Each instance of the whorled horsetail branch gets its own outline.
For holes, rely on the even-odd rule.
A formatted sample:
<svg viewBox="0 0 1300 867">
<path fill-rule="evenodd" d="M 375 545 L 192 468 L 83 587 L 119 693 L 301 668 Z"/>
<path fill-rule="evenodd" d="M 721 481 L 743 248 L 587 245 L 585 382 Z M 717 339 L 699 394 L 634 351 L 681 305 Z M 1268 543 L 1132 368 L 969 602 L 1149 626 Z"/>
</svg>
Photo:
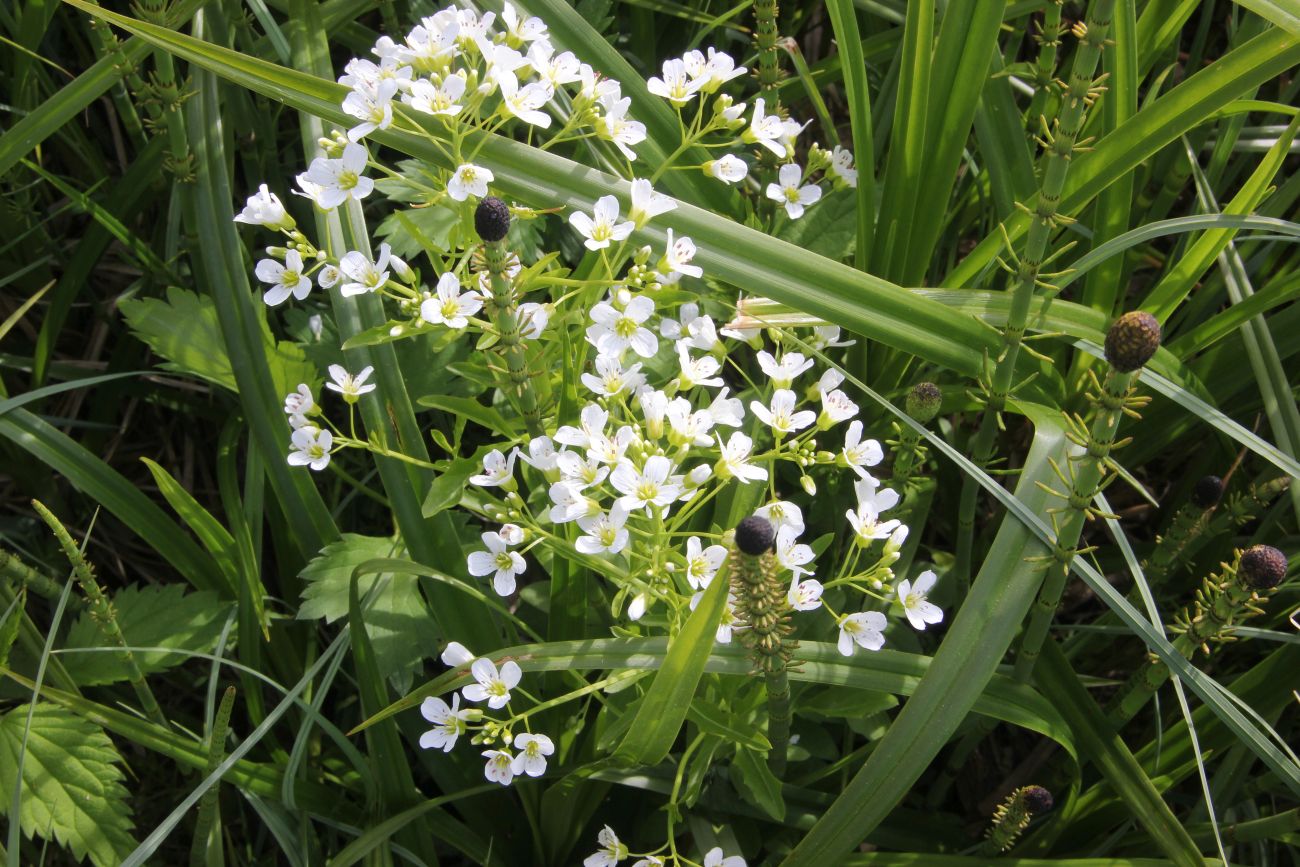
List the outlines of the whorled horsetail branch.
<svg viewBox="0 0 1300 867">
<path fill-rule="evenodd" d="M 1178 635 L 1172 644 L 1182 655 L 1190 659 L 1198 649 L 1208 655 L 1212 645 L 1234 641 L 1233 628 L 1246 620 L 1262 613 L 1262 605 L 1286 576 L 1288 565 L 1286 556 L 1278 549 L 1265 545 L 1257 545 L 1238 553 L 1233 563 L 1222 563 L 1219 571 L 1205 579 L 1193 603 L 1176 617 L 1169 631 Z M 1108 718 L 1117 728 L 1128 722 L 1141 710 L 1171 674 L 1166 663 L 1150 656 L 1113 699 L 1108 710 Z"/>
<path fill-rule="evenodd" d="M 921 444 L 921 434 L 908 425 L 896 425 L 898 439 L 886 441 L 892 448 L 894 456 L 892 479 L 895 490 L 906 496 L 908 485 L 913 481 L 917 468 L 924 464 L 927 452 Z M 921 425 L 927 425 L 938 414 L 942 400 L 942 393 L 939 387 L 931 382 L 922 382 L 914 386 L 908 393 L 905 403 L 906 413 Z"/>
<path fill-rule="evenodd" d="M 541 423 L 541 406 L 529 367 L 526 348 L 521 334 L 529 324 L 521 320 L 511 269 L 518 264 L 517 258 L 504 243 L 510 224 L 510 209 L 501 199 L 489 196 L 482 199 L 475 212 L 475 229 L 484 243 L 474 263 L 480 270 L 486 271 L 491 292 L 486 304 L 496 330 L 496 349 L 502 358 L 506 368 L 493 368 L 507 380 L 503 390 L 518 409 L 530 436 L 540 436 L 544 433 Z"/>
<path fill-rule="evenodd" d="M 1043 786 L 1030 785 L 1016 789 L 1000 804 L 994 814 L 986 837 L 979 850 L 980 856 L 993 856 L 1009 850 L 1034 818 L 1050 811 L 1054 805 L 1053 795 Z"/>
<path fill-rule="evenodd" d="M 76 578 L 86 598 L 89 614 L 107 640 L 119 649 L 131 683 L 146 716 L 166 729 L 170 727 L 121 630 L 112 602 L 103 591 L 95 577 L 92 565 L 87 561 L 67 530 L 55 515 L 40 501 L 32 500 L 33 508 L 52 531 L 61 549 L 72 567 Z"/>
<path fill-rule="evenodd" d="M 775 538 L 774 526 L 765 518 L 755 515 L 743 519 L 735 529 L 730 577 L 737 619 L 747 627 L 736 634 L 748 650 L 756 674 L 761 672 L 766 680 L 768 712 L 768 737 L 772 747 L 768 757 L 769 768 L 780 778 L 785 770 L 791 722 L 790 697 L 787 669 L 798 643 L 788 638 L 793 628 L 790 623 L 791 610 L 787 597 L 787 587 L 779 576 L 780 568 L 772 549 Z"/>
</svg>

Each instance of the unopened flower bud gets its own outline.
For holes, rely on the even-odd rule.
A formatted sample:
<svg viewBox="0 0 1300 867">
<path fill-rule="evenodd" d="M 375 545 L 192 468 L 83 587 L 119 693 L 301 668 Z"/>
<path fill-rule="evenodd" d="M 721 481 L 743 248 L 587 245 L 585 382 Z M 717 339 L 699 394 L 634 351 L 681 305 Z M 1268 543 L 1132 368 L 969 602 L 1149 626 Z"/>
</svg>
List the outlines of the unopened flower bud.
<svg viewBox="0 0 1300 867">
<path fill-rule="evenodd" d="M 476 209 L 474 218 L 476 231 L 482 240 L 489 243 L 497 242 L 503 240 L 508 233 L 511 217 L 509 207 L 499 198 L 489 196 L 482 199 Z"/>
<path fill-rule="evenodd" d="M 735 543 L 737 548 L 744 553 L 753 556 L 761 555 L 772 547 L 775 537 L 775 533 L 772 523 L 767 519 L 757 515 L 752 515 L 742 520 L 735 529 Z"/>
<path fill-rule="evenodd" d="M 1131 311 L 1118 318 L 1108 331 L 1105 340 L 1105 358 L 1115 369 L 1123 373 L 1129 373 L 1140 369 L 1156 353 L 1161 341 L 1161 327 L 1159 321 L 1152 315 L 1143 311 Z"/>
<path fill-rule="evenodd" d="M 1224 490 L 1223 480 L 1219 477 L 1214 475 L 1207 475 L 1196 482 L 1192 490 L 1190 498 L 1192 504 L 1201 509 L 1210 509 L 1219 503 Z"/>
<path fill-rule="evenodd" d="M 409 283 L 414 281 L 415 274 L 412 268 L 402 259 L 394 255 L 390 255 L 389 261 L 389 265 L 398 276 L 402 280 Z"/>
<path fill-rule="evenodd" d="M 1255 545 L 1244 552 L 1240 558 L 1239 574 L 1243 582 L 1249 587 L 1256 590 L 1270 589 L 1280 584 L 1287 575 L 1288 563 L 1286 556 L 1277 548 L 1265 545 Z"/>
<path fill-rule="evenodd" d="M 816 485 L 811 476 L 803 475 L 800 479 L 800 483 L 802 487 L 809 496 L 815 496 L 817 491 Z"/>
<path fill-rule="evenodd" d="M 939 387 L 931 382 L 921 382 L 914 386 L 907 395 L 905 405 L 907 413 L 914 419 L 920 423 L 925 424 L 932 420 L 939 412 L 942 399 L 942 393 Z"/>
</svg>

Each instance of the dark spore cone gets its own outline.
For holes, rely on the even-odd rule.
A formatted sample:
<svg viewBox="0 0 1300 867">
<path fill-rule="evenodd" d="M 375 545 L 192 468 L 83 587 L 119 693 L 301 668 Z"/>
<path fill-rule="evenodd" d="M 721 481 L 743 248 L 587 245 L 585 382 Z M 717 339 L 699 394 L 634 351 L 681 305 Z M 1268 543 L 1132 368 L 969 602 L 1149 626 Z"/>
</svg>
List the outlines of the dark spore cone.
<svg viewBox="0 0 1300 867">
<path fill-rule="evenodd" d="M 1054 807 L 1054 800 L 1052 794 L 1044 787 L 1032 785 L 1026 787 L 1023 791 L 1023 795 L 1026 806 L 1031 813 L 1038 815 L 1048 812 Z"/>
<path fill-rule="evenodd" d="M 914 386 L 908 394 L 905 405 L 908 413 L 917 421 L 924 424 L 932 420 L 937 414 L 940 408 L 942 400 L 942 393 L 939 387 L 931 382 L 921 382 Z"/>
<path fill-rule="evenodd" d="M 753 515 L 744 519 L 737 525 L 734 536 L 737 548 L 744 553 L 753 556 L 761 555 L 772 547 L 775 537 L 775 531 L 770 521 L 758 515 Z"/>
<path fill-rule="evenodd" d="M 1129 373 L 1137 370 L 1147 363 L 1159 348 L 1162 335 L 1160 323 L 1153 315 L 1143 311 L 1132 311 L 1119 317 L 1107 332 L 1105 343 L 1105 357 L 1112 366 L 1122 373 Z"/>
<path fill-rule="evenodd" d="M 1223 480 L 1219 477 L 1214 475 L 1207 475 L 1196 482 L 1192 490 L 1190 499 L 1193 505 L 1202 509 L 1209 509 L 1218 504 L 1223 494 L 1224 488 Z"/>
<path fill-rule="evenodd" d="M 480 202 L 475 212 L 475 228 L 481 239 L 485 242 L 492 243 L 504 239 L 509 229 L 510 223 L 510 213 L 509 208 L 501 199 L 494 197 L 485 197 Z"/>
<path fill-rule="evenodd" d="M 1255 545 L 1245 551 L 1241 556 L 1239 574 L 1246 585 L 1257 590 L 1270 589 L 1280 584 L 1286 576 L 1288 567 L 1287 557 L 1278 549 L 1267 545 Z"/>
</svg>

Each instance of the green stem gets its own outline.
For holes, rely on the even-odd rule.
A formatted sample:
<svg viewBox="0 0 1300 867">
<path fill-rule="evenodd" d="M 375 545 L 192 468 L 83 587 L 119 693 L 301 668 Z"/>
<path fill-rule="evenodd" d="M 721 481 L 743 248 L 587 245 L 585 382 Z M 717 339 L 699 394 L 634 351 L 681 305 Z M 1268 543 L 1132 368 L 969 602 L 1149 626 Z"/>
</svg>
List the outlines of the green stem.
<svg viewBox="0 0 1300 867">
<path fill-rule="evenodd" d="M 782 74 L 779 62 L 777 21 L 779 13 L 777 0 L 755 0 L 754 5 L 755 23 L 754 42 L 758 52 L 758 66 L 757 77 L 764 95 L 771 93 L 781 80 Z"/>
<path fill-rule="evenodd" d="M 507 386 L 503 390 L 519 410 L 529 434 L 534 437 L 543 435 L 540 407 L 528 362 L 513 284 L 508 272 L 512 257 L 502 240 L 484 244 L 484 258 L 489 275 L 495 324 L 498 334 L 498 347 L 506 365 Z"/>
<path fill-rule="evenodd" d="M 200 802 L 190 856 L 190 867 L 207 867 L 208 840 L 217 817 L 219 786 L 218 782 L 208 788 Z M 225 692 L 213 720 L 208 749 L 207 764 L 203 776 L 210 776 L 225 758 L 225 743 L 236 692 L 235 686 L 229 686 Z M 219 864 L 220 860 L 220 835 L 215 839 Z"/>
<path fill-rule="evenodd" d="M 1040 33 L 1034 38 L 1040 43 L 1040 51 L 1034 79 L 1035 92 L 1026 116 L 1032 121 L 1042 115 L 1051 94 L 1050 86 L 1055 79 L 1058 49 L 1064 30 L 1062 26 L 1062 9 L 1064 0 L 1054 0 L 1045 8 Z"/>
</svg>

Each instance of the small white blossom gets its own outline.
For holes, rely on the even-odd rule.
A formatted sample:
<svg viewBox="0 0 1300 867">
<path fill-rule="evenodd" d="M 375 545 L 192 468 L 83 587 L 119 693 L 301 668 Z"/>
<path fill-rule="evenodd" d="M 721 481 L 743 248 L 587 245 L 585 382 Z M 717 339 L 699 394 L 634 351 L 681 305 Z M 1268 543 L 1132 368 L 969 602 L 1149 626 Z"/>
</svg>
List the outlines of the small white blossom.
<svg viewBox="0 0 1300 867">
<path fill-rule="evenodd" d="M 583 863 L 584 867 L 613 867 L 628 857 L 628 849 L 619 839 L 612 829 L 607 824 L 599 833 L 598 837 L 599 851 L 586 857 Z"/>
<path fill-rule="evenodd" d="M 609 414 L 597 404 L 593 403 L 587 405 L 580 411 L 579 427 L 564 425 L 558 428 L 554 437 L 555 441 L 561 444 L 584 449 L 590 446 L 593 436 L 603 434 L 605 427 L 608 422 Z"/>
<path fill-rule="evenodd" d="M 586 334 L 587 339 L 601 355 L 619 356 L 629 347 L 642 358 L 651 358 L 658 350 L 658 337 L 644 324 L 654 312 L 654 302 L 643 294 L 632 299 L 621 312 L 612 305 L 604 302 L 596 304 L 589 313 L 594 324 L 588 327 Z"/>
<path fill-rule="evenodd" d="M 792 576 L 790 587 L 787 593 L 787 602 L 792 609 L 800 611 L 814 610 L 820 607 L 823 590 L 823 585 L 818 581 L 812 578 L 801 580 L 799 574 L 795 572 Z"/>
<path fill-rule="evenodd" d="M 734 61 L 729 54 L 708 47 L 708 58 L 704 68 L 697 76 L 700 81 L 700 89 L 702 93 L 710 93 L 715 91 L 723 84 L 743 74 L 748 70 L 742 66 L 736 66 Z"/>
<path fill-rule="evenodd" d="M 683 106 L 695 96 L 701 85 L 700 80 L 690 81 L 686 67 L 681 59 L 669 59 L 662 64 L 663 77 L 651 77 L 647 82 L 648 92 L 666 99 L 676 106 Z"/>
<path fill-rule="evenodd" d="M 539 80 L 549 85 L 553 90 L 558 89 L 564 85 L 581 81 L 580 62 L 572 51 L 565 51 L 555 55 L 549 43 L 539 42 L 533 45 L 529 52 L 528 57 L 530 63 L 539 76 Z"/>
<path fill-rule="evenodd" d="M 315 158 L 306 172 L 298 176 L 299 187 L 322 208 L 327 210 L 335 208 L 350 199 L 361 200 L 371 193 L 375 182 L 363 175 L 368 159 L 367 151 L 363 145 L 353 142 L 344 147 L 341 158 L 333 159 L 322 157 Z"/>
<path fill-rule="evenodd" d="M 628 449 L 638 439 L 634 430 L 631 426 L 624 425 L 620 427 L 613 437 L 603 435 L 593 436 L 587 452 L 589 458 L 602 464 L 614 466 L 622 460 Z"/>
<path fill-rule="evenodd" d="M 525 42 L 532 42 L 547 37 L 547 26 L 539 17 L 531 16 L 526 18 L 519 14 L 512 3 L 508 0 L 504 4 L 501 15 L 502 22 L 505 26 L 507 41 L 516 47 Z"/>
<path fill-rule="evenodd" d="M 654 191 L 650 181 L 645 179 L 636 179 L 631 182 L 631 206 L 629 212 L 629 217 L 637 228 L 641 228 L 654 218 L 675 209 L 678 205 L 674 199 Z"/>
<path fill-rule="evenodd" d="M 740 399 L 727 397 L 729 389 L 724 387 L 710 405 L 708 409 L 716 424 L 734 427 L 740 427 L 744 418 L 744 408 L 743 403 Z"/>
<path fill-rule="evenodd" d="M 710 584 L 726 558 L 727 552 L 723 546 L 715 544 L 704 548 L 699 537 L 693 535 L 687 539 L 686 566 L 685 578 L 693 590 L 705 590 Z"/>
<path fill-rule="evenodd" d="M 663 436 L 664 430 L 664 422 L 669 404 L 669 399 L 663 391 L 645 388 L 638 395 L 638 400 L 646 425 L 647 436 L 652 440 L 656 440 Z"/>
<path fill-rule="evenodd" d="M 426 749 L 440 749 L 445 752 L 451 752 L 458 738 L 467 731 L 466 719 L 473 711 L 459 709 L 461 695 L 454 693 L 450 707 L 443 699 L 433 696 L 425 698 L 421 706 L 421 714 L 428 722 L 433 723 L 434 727 L 420 736 L 419 745 Z"/>
<path fill-rule="evenodd" d="M 926 570 L 920 574 L 914 584 L 905 579 L 899 582 L 896 592 L 898 598 L 911 625 L 918 630 L 924 630 L 927 625 L 940 623 L 943 619 L 943 610 L 928 601 L 927 595 L 937 581 L 937 575 L 931 570 Z"/>
<path fill-rule="evenodd" d="M 871 651 L 879 650 L 885 643 L 883 632 L 887 625 L 886 617 L 878 611 L 856 613 L 844 616 L 839 622 L 839 635 L 837 646 L 841 655 L 850 657 L 853 653 L 855 644 Z"/>
<path fill-rule="evenodd" d="M 495 782 L 507 787 L 514 778 L 514 759 L 508 750 L 486 750 L 481 754 L 488 759 L 485 769 L 485 777 L 491 782 Z"/>
<path fill-rule="evenodd" d="M 679 382 L 682 389 L 687 390 L 700 386 L 719 387 L 723 385 L 723 380 L 716 375 L 721 367 L 720 361 L 710 355 L 705 355 L 692 359 L 689 354 L 686 342 L 676 344 L 680 371 Z"/>
<path fill-rule="evenodd" d="M 513 481 L 513 474 L 515 455 L 513 451 L 508 457 L 497 449 L 493 449 L 482 458 L 483 473 L 470 476 L 469 481 L 473 484 L 485 487 L 493 487 L 505 485 Z"/>
<path fill-rule="evenodd" d="M 435 84 L 428 79 L 421 78 L 412 82 L 409 92 L 402 96 L 402 100 L 414 110 L 433 115 L 440 115 L 455 118 L 464 109 L 460 101 L 466 89 L 466 78 L 459 72 L 444 77 L 440 83 Z"/>
<path fill-rule="evenodd" d="M 622 460 L 610 475 L 610 484 L 622 494 L 619 503 L 630 512 L 639 509 L 650 510 L 651 505 L 666 509 L 681 493 L 681 485 L 669 479 L 672 466 L 668 458 L 660 455 L 652 455 L 646 459 L 643 467 L 640 471 L 628 460 Z"/>
<path fill-rule="evenodd" d="M 398 89 L 398 81 L 392 78 L 385 78 L 372 83 L 357 83 L 343 101 L 342 106 L 344 112 L 363 121 L 348 131 L 347 135 L 350 141 L 355 142 L 377 129 L 386 129 L 390 127 L 393 119 L 391 102 Z"/>
<path fill-rule="evenodd" d="M 542 435 L 531 439 L 528 444 L 528 454 L 515 450 L 523 461 L 543 473 L 556 469 L 557 463 L 557 453 L 553 442 L 550 437 Z"/>
<path fill-rule="evenodd" d="M 590 251 L 609 247 L 611 241 L 622 241 L 629 237 L 636 225 L 631 221 L 617 222 L 619 214 L 619 206 L 616 198 L 610 194 L 597 200 L 590 216 L 580 211 L 576 211 L 570 214 L 569 223 L 586 238 L 584 244 Z"/>
<path fill-rule="evenodd" d="M 304 416 L 310 413 L 317 407 L 309 387 L 303 383 L 298 386 L 296 391 L 288 394 L 284 401 L 284 410 L 286 414 Z"/>
<path fill-rule="evenodd" d="M 275 194 L 270 192 L 266 184 L 260 184 L 258 193 L 249 197 L 243 210 L 232 219 L 237 222 L 277 229 L 292 227 L 293 223 L 281 201 Z"/>
<path fill-rule="evenodd" d="M 710 446 L 713 440 L 711 434 L 714 423 L 711 413 L 707 410 L 695 410 L 690 402 L 682 397 L 676 397 L 668 403 L 667 416 L 670 428 L 669 442 L 677 446 L 690 444 L 702 447 Z"/>
<path fill-rule="evenodd" d="M 580 378 L 584 385 L 595 394 L 607 397 L 612 397 L 625 391 L 631 393 L 645 383 L 645 376 L 639 372 L 642 366 L 639 362 L 624 369 L 619 359 L 615 356 L 601 355 L 595 359 L 596 374 L 583 373 Z"/>
<path fill-rule="evenodd" d="M 513 76 L 501 78 L 500 85 L 502 97 L 502 111 L 530 125 L 545 129 L 551 125 L 551 116 L 540 110 L 554 95 L 553 87 L 549 83 L 541 82 L 533 82 L 522 87 L 518 86 Z"/>
<path fill-rule="evenodd" d="M 563 481 L 552 484 L 548 490 L 548 494 L 553 504 L 549 512 L 549 519 L 555 523 L 565 523 L 576 520 L 584 516 L 597 514 L 601 511 L 599 503 L 584 495 L 582 486 L 570 481 Z"/>
<path fill-rule="evenodd" d="M 749 460 L 753 443 L 750 437 L 739 431 L 734 431 L 724 446 L 719 434 L 715 434 L 721 454 L 716 466 L 716 474 L 723 479 L 734 477 L 742 484 L 746 484 L 750 481 L 760 481 L 768 479 L 768 471 L 761 467 L 750 464 Z"/>
<path fill-rule="evenodd" d="M 703 171 L 715 178 L 729 184 L 734 184 L 742 181 L 748 176 L 748 167 L 744 160 L 728 153 L 716 160 L 710 160 L 704 163 L 702 167 Z"/>
<path fill-rule="evenodd" d="M 491 659 L 479 658 L 472 663 L 471 673 L 477 682 L 461 688 L 466 700 L 473 702 L 487 701 L 488 707 L 495 710 L 504 707 L 510 700 L 510 692 L 521 680 L 522 670 L 514 660 L 508 660 L 499 669 Z"/>
<path fill-rule="evenodd" d="M 794 536 L 801 536 L 805 529 L 805 525 L 801 510 L 796 504 L 785 501 L 777 501 L 765 505 L 756 510 L 755 514 L 765 518 L 772 523 L 775 531 L 779 533 L 784 528 L 788 526 L 792 529 Z"/>
<path fill-rule="evenodd" d="M 367 366 L 354 376 L 340 365 L 334 364 L 329 366 L 329 371 L 332 381 L 326 383 L 326 387 L 342 395 L 349 403 L 353 403 L 362 395 L 375 390 L 376 384 L 365 384 L 367 380 L 374 370 L 373 366 Z"/>
<path fill-rule="evenodd" d="M 441 324 L 453 329 L 465 328 L 468 324 L 468 318 L 479 312 L 484 304 L 480 293 L 472 290 L 462 293 L 459 279 L 451 271 L 441 275 L 436 286 L 436 296 L 424 299 L 420 306 L 420 319 L 431 324 Z"/>
<path fill-rule="evenodd" d="M 504 597 L 513 594 L 517 585 L 516 576 L 523 573 L 526 568 L 526 560 L 517 552 L 508 550 L 508 545 L 497 532 L 488 531 L 480 535 L 488 550 L 471 552 L 467 560 L 467 565 L 471 574 L 479 578 L 493 573 L 493 586 L 496 593 Z M 466 697 L 472 700 L 481 700 L 472 698 L 467 692 Z"/>
<path fill-rule="evenodd" d="M 779 159 L 786 159 L 786 149 L 781 141 L 784 130 L 779 116 L 765 114 L 765 103 L 763 98 L 759 98 L 754 101 L 754 107 L 750 124 L 742 135 L 742 140 L 749 144 L 759 144 L 771 151 Z"/>
<path fill-rule="evenodd" d="M 578 524 L 585 534 L 574 541 L 575 548 L 581 553 L 590 554 L 606 553 L 617 554 L 625 548 L 629 539 L 629 533 L 625 526 L 629 512 L 617 501 L 608 514 L 602 513 L 595 516 L 578 517 Z"/>
<path fill-rule="evenodd" d="M 440 658 L 443 663 L 451 667 L 459 667 L 472 663 L 476 657 L 461 642 L 451 641 L 444 649 Z"/>
<path fill-rule="evenodd" d="M 713 847 L 705 856 L 703 863 L 703 867 L 747 867 L 746 862 L 740 855 L 724 857 L 724 850 L 720 847 Z"/>
<path fill-rule="evenodd" d="M 327 264 L 320 269 L 316 276 L 317 284 L 323 288 L 328 289 L 336 285 L 343 277 L 341 270 L 335 265 Z"/>
<path fill-rule="evenodd" d="M 822 374 L 814 388 L 818 394 L 823 394 L 835 390 L 845 379 L 844 374 L 837 369 L 833 368 L 829 368 Z"/>
<path fill-rule="evenodd" d="M 291 437 L 291 443 L 294 449 L 288 456 L 288 464 L 295 466 L 307 466 L 316 471 L 322 470 L 329 464 L 333 438 L 329 430 L 313 427 L 301 427 L 294 431 Z"/>
<path fill-rule="evenodd" d="M 868 478 L 870 474 L 863 468 L 878 465 L 883 459 L 883 450 L 878 441 L 872 439 L 862 440 L 861 436 L 863 428 L 862 421 L 853 420 L 846 431 L 844 447 L 840 454 L 844 465 L 851 469 L 861 478 Z"/>
<path fill-rule="evenodd" d="M 736 597 L 729 591 L 721 619 L 715 633 L 715 641 L 720 644 L 729 644 L 733 636 L 733 632 L 744 627 L 738 625 L 735 611 Z M 690 602 L 690 608 L 693 612 L 698 606 L 704 591 L 700 590 L 693 595 Z"/>
<path fill-rule="evenodd" d="M 836 144 L 832 152 L 830 164 L 826 172 L 829 177 L 842 179 L 849 187 L 856 188 L 858 181 L 858 174 L 857 169 L 853 167 L 854 161 L 854 156 L 852 152 Z"/>
<path fill-rule="evenodd" d="M 454 201 L 464 201 L 471 196 L 482 198 L 488 194 L 488 183 L 494 180 L 494 175 L 489 169 L 467 163 L 459 166 L 452 175 L 447 184 L 447 193 Z"/>
<path fill-rule="evenodd" d="M 802 216 L 806 208 L 820 200 L 822 193 L 821 188 L 814 184 L 800 185 L 803 179 L 803 169 L 795 163 L 788 163 L 780 167 L 778 174 L 778 182 L 769 184 L 766 189 L 766 197 L 782 203 L 790 219 L 797 219 Z"/>
<path fill-rule="evenodd" d="M 512 547 L 522 543 L 525 537 L 523 529 L 517 525 L 512 523 L 504 523 L 497 532 L 500 537 L 505 544 Z"/>
<path fill-rule="evenodd" d="M 255 267 L 255 274 L 260 281 L 271 284 L 264 294 L 263 299 L 268 306 L 275 306 L 281 304 L 291 296 L 300 301 L 306 299 L 312 287 L 312 279 L 303 272 L 303 260 L 298 250 L 287 250 L 284 264 L 270 258 L 260 260 Z"/>
<path fill-rule="evenodd" d="M 513 760 L 512 770 L 514 774 L 540 778 L 545 772 L 547 764 L 546 757 L 554 753 L 554 745 L 550 738 L 544 735 L 521 732 L 515 735 L 513 743 L 515 749 L 520 751 Z"/>
<path fill-rule="evenodd" d="M 875 540 L 888 538 L 901 523 L 897 520 L 880 521 L 880 514 L 897 504 L 900 495 L 890 489 L 876 490 L 877 481 L 868 476 L 857 482 L 859 505 L 845 513 L 856 535 L 860 544 L 868 544 Z"/>
<path fill-rule="evenodd" d="M 702 276 L 704 270 L 699 266 L 690 264 L 698 251 L 690 237 L 684 236 L 674 239 L 673 229 L 668 229 L 665 253 L 658 264 L 661 282 L 668 284 L 677 283 L 683 275 L 698 278 Z"/>
<path fill-rule="evenodd" d="M 635 160 L 636 155 L 631 146 L 646 140 L 646 128 L 643 123 L 629 119 L 627 113 L 630 106 L 630 97 L 619 98 L 616 92 L 604 94 L 600 99 L 600 103 L 605 110 L 604 115 L 598 115 L 595 122 L 595 128 L 598 136 L 613 142 L 629 161 Z"/>
<path fill-rule="evenodd" d="M 391 252 L 389 244 L 385 243 L 381 245 L 379 258 L 373 262 L 361 251 L 351 251 L 345 254 L 340 261 L 340 269 L 347 279 L 339 286 L 342 296 L 349 297 L 376 291 L 386 284 L 390 274 L 387 269 Z"/>
<path fill-rule="evenodd" d="M 769 407 L 755 401 L 751 402 L 750 409 L 762 421 L 778 433 L 786 434 L 795 432 L 811 425 L 816 419 L 816 414 L 810 410 L 795 411 L 796 397 L 793 391 L 784 388 L 775 390 Z"/>
<path fill-rule="evenodd" d="M 520 325 L 520 336 L 525 339 L 534 340 L 539 338 L 548 324 L 551 308 L 546 304 L 534 302 L 525 302 L 517 307 L 517 314 Z"/>
<path fill-rule="evenodd" d="M 762 371 L 772 382 L 777 389 L 788 389 L 795 378 L 804 372 L 812 368 L 813 362 L 797 352 L 788 352 L 783 355 L 779 364 L 771 354 L 765 351 L 760 351 L 757 355 L 757 360 Z"/>
<path fill-rule="evenodd" d="M 852 418 L 859 412 L 859 407 L 842 391 L 837 389 L 829 392 L 822 391 L 822 409 L 818 422 L 824 430 L 833 425 Z"/>
</svg>

